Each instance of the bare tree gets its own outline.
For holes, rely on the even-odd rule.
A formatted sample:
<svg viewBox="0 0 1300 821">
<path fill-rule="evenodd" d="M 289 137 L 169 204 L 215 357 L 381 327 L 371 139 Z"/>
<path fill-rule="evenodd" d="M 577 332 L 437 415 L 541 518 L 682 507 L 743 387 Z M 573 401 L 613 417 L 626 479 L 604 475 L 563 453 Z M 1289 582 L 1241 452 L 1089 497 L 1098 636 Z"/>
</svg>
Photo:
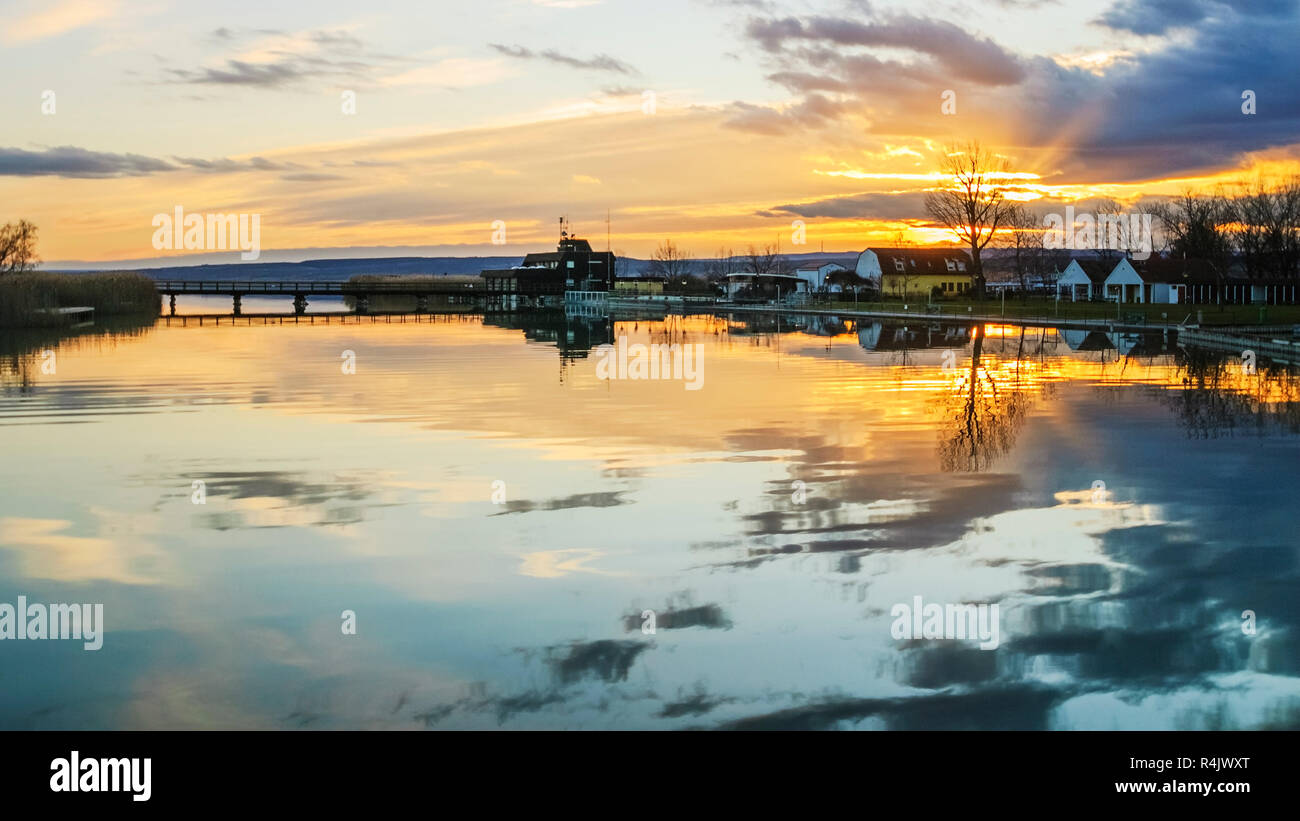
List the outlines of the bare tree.
<svg viewBox="0 0 1300 821">
<path fill-rule="evenodd" d="M 35 252 L 38 229 L 33 223 L 21 219 L 16 223 L 9 223 L 0 228 L 0 275 L 32 270 L 40 261 Z"/>
<path fill-rule="evenodd" d="M 1231 244 L 1228 228 L 1232 220 L 1232 207 L 1222 195 L 1198 195 L 1190 189 L 1185 189 L 1181 195 L 1152 209 L 1159 221 L 1168 248 L 1177 255 L 1192 259 L 1200 259 L 1211 263 L 1220 274 L 1226 269 L 1231 253 Z"/>
<path fill-rule="evenodd" d="M 1300 178 L 1294 178 L 1278 183 L 1258 181 L 1227 201 L 1230 223 L 1229 234 L 1249 274 L 1257 276 L 1295 277 L 1300 263 Z"/>
<path fill-rule="evenodd" d="M 714 259 L 710 260 L 705 268 L 705 278 L 710 281 L 724 280 L 729 276 L 739 270 L 739 265 L 732 250 L 720 247 L 717 251 Z"/>
<path fill-rule="evenodd" d="M 651 272 L 656 275 L 666 277 L 669 281 L 674 281 L 688 274 L 691 267 L 691 252 L 680 249 L 671 239 L 665 239 L 656 249 L 653 254 L 650 267 Z"/>
<path fill-rule="evenodd" d="M 764 245 L 760 250 L 751 244 L 744 260 L 744 266 L 749 273 L 758 274 L 774 274 L 781 273 L 784 266 L 784 261 L 776 247 L 770 244 Z"/>
<path fill-rule="evenodd" d="M 1123 252 L 1129 251 L 1128 231 L 1122 204 L 1112 198 L 1103 198 L 1095 205 L 1096 226 L 1096 238 L 1095 249 L 1100 259 L 1111 269 Z"/>
<path fill-rule="evenodd" d="M 1045 235 L 1041 221 L 1035 213 L 1020 205 L 1013 205 L 1007 217 L 1005 230 L 1000 241 L 1002 245 L 1011 251 L 1011 260 L 1022 298 L 1028 293 L 1028 277 L 1033 276 L 1041 276 L 1045 266 Z"/>
<path fill-rule="evenodd" d="M 950 186 L 926 194 L 925 207 L 930 217 L 950 230 L 959 241 L 970 248 L 976 299 L 984 299 L 986 282 L 980 254 L 1005 223 L 1013 204 L 1004 198 L 1000 181 L 1008 167 L 1006 160 L 983 148 L 978 141 L 970 141 L 965 146 L 949 146 L 942 167 L 943 174 L 950 178 Z"/>
</svg>

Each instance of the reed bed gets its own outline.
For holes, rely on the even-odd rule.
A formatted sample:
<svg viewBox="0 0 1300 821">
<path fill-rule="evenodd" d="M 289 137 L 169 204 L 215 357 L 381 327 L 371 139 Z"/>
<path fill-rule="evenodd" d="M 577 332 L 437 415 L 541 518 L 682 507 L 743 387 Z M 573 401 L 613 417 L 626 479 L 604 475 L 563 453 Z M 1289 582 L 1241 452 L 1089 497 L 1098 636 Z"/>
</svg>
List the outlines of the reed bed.
<svg viewBox="0 0 1300 821">
<path fill-rule="evenodd" d="M 38 272 L 25 272 L 0 276 L 0 327 L 28 327 L 59 324 L 60 318 L 42 311 L 55 308 L 88 306 L 94 308 L 96 317 L 150 314 L 156 315 L 160 312 L 161 298 L 156 291 L 153 278 L 137 272 L 111 272 L 80 274 L 62 274 Z"/>
</svg>

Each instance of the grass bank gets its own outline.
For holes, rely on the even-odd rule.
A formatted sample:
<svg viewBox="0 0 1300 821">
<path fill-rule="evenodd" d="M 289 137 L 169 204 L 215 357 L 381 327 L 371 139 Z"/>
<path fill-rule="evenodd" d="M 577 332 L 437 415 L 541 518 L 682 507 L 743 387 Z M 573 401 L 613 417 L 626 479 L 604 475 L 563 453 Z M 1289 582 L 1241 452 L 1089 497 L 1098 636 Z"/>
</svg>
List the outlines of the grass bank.
<svg viewBox="0 0 1300 821">
<path fill-rule="evenodd" d="M 114 272 L 83 274 L 61 274 L 37 272 L 25 272 L 0 276 L 0 327 L 36 327 L 59 324 L 60 318 L 41 312 L 53 308 L 90 306 L 94 308 L 96 317 L 140 315 L 158 315 L 162 300 L 155 290 L 154 279 L 136 272 Z"/>
</svg>

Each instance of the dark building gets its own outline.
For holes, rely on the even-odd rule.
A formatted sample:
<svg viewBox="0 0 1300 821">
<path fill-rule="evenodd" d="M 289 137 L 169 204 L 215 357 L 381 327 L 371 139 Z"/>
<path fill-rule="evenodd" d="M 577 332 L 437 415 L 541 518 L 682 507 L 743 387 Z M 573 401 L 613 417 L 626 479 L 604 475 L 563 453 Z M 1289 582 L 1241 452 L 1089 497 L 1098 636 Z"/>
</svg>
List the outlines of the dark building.
<svg viewBox="0 0 1300 821">
<path fill-rule="evenodd" d="M 509 269 L 482 270 L 485 288 L 491 294 L 513 294 L 527 296 L 561 294 L 565 291 L 613 291 L 615 282 L 615 254 L 593 251 L 588 241 L 570 235 L 567 220 L 561 218 L 561 235 L 555 252 L 528 253 L 520 265 Z"/>
<path fill-rule="evenodd" d="M 525 268 L 548 268 L 563 275 L 565 288 L 569 290 L 590 291 L 610 291 L 614 289 L 615 275 L 615 258 L 614 253 L 593 251 L 588 240 L 568 236 L 566 231 L 562 235 L 555 252 L 532 253 L 527 255 L 522 264 Z"/>
<path fill-rule="evenodd" d="M 506 269 L 491 269 L 483 270 L 480 275 L 484 284 L 484 289 L 489 297 L 511 295 L 531 297 L 540 297 L 551 296 L 562 297 L 566 287 L 564 279 L 558 270 L 541 266 L 523 266 Z"/>
</svg>

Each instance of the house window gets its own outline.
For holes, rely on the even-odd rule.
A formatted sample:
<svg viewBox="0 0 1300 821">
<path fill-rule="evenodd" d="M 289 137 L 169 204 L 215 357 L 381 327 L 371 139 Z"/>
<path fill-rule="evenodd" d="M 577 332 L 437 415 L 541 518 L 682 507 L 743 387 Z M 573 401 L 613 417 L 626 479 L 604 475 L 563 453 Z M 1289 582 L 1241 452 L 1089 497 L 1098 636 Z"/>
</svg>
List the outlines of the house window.
<svg viewBox="0 0 1300 821">
<path fill-rule="evenodd" d="M 956 270 L 956 264 L 955 260 L 951 259 L 947 259 L 946 264 L 947 270 L 951 272 Z"/>
<path fill-rule="evenodd" d="M 958 259 L 957 264 L 957 270 L 962 272 L 966 271 L 966 266 L 964 261 Z"/>
<path fill-rule="evenodd" d="M 903 259 L 894 259 L 896 271 L 901 272 L 905 272 L 905 265 Z"/>
</svg>

